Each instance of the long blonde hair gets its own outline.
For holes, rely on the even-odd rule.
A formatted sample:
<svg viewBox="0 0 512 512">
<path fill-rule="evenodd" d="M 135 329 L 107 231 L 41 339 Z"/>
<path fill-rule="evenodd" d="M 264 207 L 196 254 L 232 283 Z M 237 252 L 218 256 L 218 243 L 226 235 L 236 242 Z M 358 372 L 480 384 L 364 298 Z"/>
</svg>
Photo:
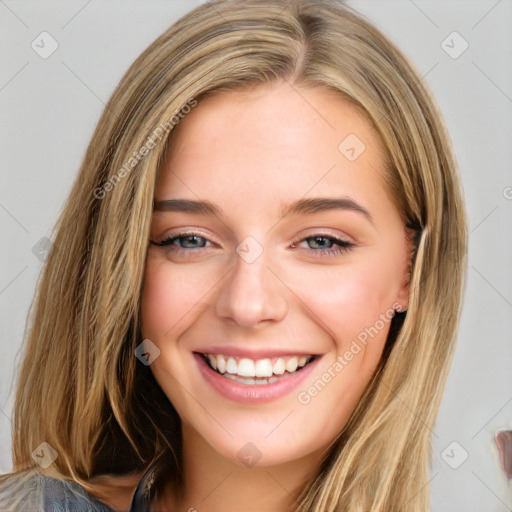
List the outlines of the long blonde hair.
<svg viewBox="0 0 512 512">
<path fill-rule="evenodd" d="M 54 244 L 41 279 L 28 322 L 26 352 L 20 373 L 13 419 L 13 459 L 16 472 L 35 466 L 30 453 L 42 442 L 48 442 L 59 455 L 53 466 L 63 478 L 73 479 L 88 488 L 89 480 L 96 475 L 142 472 L 161 453 L 173 454 L 175 477 L 179 479 L 180 423 L 176 413 L 144 365 L 133 354 L 141 339 L 139 311 L 155 184 L 171 132 L 187 103 L 190 109 L 206 95 L 282 80 L 299 85 L 328 87 L 360 107 L 383 142 L 387 157 L 387 184 L 406 225 L 416 234 L 411 268 L 409 309 L 400 320 L 395 319 L 382 361 L 353 414 L 333 445 L 317 476 L 300 495 L 298 512 L 350 511 L 425 512 L 429 509 L 430 436 L 453 354 L 465 272 L 466 223 L 461 192 L 446 132 L 428 92 L 402 54 L 373 26 L 336 0 L 220 0 L 207 2 L 172 25 L 131 66 L 110 99 L 88 147 L 80 172 L 55 228 Z M 155 143 L 141 156 L 150 139 Z"/>
</svg>

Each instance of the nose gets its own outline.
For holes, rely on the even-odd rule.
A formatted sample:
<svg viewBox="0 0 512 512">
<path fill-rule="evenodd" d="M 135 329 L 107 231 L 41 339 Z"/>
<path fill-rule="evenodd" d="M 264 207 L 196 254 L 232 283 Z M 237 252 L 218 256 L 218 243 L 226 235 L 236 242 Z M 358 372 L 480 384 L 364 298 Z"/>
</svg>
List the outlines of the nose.
<svg viewBox="0 0 512 512">
<path fill-rule="evenodd" d="M 223 319 L 227 319 L 242 327 L 255 327 L 272 321 L 276 322 L 282 320 L 286 315 L 288 308 L 286 296 L 286 287 L 276 274 L 268 268 L 264 252 L 256 261 L 248 262 L 235 253 L 234 258 L 236 258 L 234 266 L 225 278 L 215 304 L 216 314 Z"/>
</svg>

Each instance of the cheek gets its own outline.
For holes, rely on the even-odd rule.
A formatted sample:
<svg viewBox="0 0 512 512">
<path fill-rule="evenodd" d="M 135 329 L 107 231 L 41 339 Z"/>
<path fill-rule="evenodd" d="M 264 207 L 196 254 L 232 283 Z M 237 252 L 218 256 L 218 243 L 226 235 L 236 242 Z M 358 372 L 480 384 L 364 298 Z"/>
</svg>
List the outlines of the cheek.
<svg viewBox="0 0 512 512">
<path fill-rule="evenodd" d="M 303 405 L 308 414 L 324 419 L 322 423 L 329 426 L 316 434 L 318 440 L 331 441 L 346 422 L 359 401 L 381 358 L 393 315 L 394 291 L 394 279 L 385 271 L 389 269 L 370 264 L 333 269 L 327 272 L 323 268 L 316 276 L 310 275 L 311 280 L 300 290 L 300 296 L 308 308 L 318 320 L 317 322 L 331 337 L 332 348 L 323 359 L 317 373 L 304 387 L 298 397 L 298 401 Z M 315 282 L 315 288 L 310 287 Z"/>
<path fill-rule="evenodd" d="M 321 269 L 315 274 L 310 274 L 307 280 L 303 281 L 297 291 L 303 301 L 307 306 L 323 324 L 326 330 L 330 330 L 337 340 L 345 341 L 358 335 L 361 330 L 372 325 L 379 319 L 381 314 L 385 314 L 393 306 L 395 286 L 386 271 L 366 266 L 359 269 L 348 267 L 329 270 Z"/>
<path fill-rule="evenodd" d="M 204 303 L 211 287 L 212 278 L 209 278 L 194 265 L 178 267 L 164 257 L 154 256 L 147 259 L 141 301 L 142 336 L 151 340 L 160 348 L 160 355 L 151 365 L 151 370 L 161 388 L 173 404 L 183 421 L 187 422 L 191 411 L 196 411 L 193 404 L 189 403 L 188 394 L 182 392 L 183 386 L 187 389 L 193 389 L 188 379 L 191 375 L 184 370 L 190 366 L 190 360 L 184 358 L 188 354 L 180 349 L 180 337 L 193 323 L 204 308 Z"/>
<path fill-rule="evenodd" d="M 374 371 L 381 357 L 393 315 L 400 275 L 399 267 L 396 263 L 396 253 L 388 261 L 375 251 L 375 255 L 369 251 L 366 258 L 359 258 L 338 267 L 320 268 L 316 271 L 309 272 L 296 291 L 323 330 L 330 336 L 334 351 L 325 360 L 323 370 L 337 375 L 336 383 L 331 389 L 332 393 L 339 386 L 352 386 L 362 389 Z M 333 366 L 341 359 L 342 371 Z"/>
<path fill-rule="evenodd" d="M 142 296 L 141 307 L 142 333 L 144 337 L 158 339 L 164 336 L 172 336 L 186 328 L 194 314 L 201 308 L 202 301 L 205 300 L 211 287 L 211 279 L 205 279 L 203 275 L 197 271 L 194 265 L 190 265 L 190 270 L 182 269 L 178 272 L 173 264 L 165 259 L 147 259 Z"/>
</svg>

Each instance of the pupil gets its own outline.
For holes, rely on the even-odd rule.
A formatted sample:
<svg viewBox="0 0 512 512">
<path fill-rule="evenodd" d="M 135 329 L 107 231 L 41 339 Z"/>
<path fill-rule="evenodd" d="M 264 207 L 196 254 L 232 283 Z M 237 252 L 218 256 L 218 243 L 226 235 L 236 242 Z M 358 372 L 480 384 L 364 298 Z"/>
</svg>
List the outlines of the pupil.
<svg viewBox="0 0 512 512">
<path fill-rule="evenodd" d="M 314 237 L 310 243 L 311 244 L 309 244 L 311 248 L 324 248 L 329 247 L 333 244 L 330 240 L 325 237 Z"/>
<path fill-rule="evenodd" d="M 196 236 L 190 236 L 182 238 L 182 246 L 191 248 L 190 247 L 194 248 L 198 246 L 201 246 L 200 241 L 200 237 Z"/>
</svg>

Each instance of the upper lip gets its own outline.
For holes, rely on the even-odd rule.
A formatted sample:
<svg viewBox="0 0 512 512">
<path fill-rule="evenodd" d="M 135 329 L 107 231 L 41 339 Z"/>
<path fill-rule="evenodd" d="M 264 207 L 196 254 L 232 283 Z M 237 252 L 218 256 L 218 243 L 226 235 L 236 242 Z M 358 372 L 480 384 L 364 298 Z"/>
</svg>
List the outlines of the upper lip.
<svg viewBox="0 0 512 512">
<path fill-rule="evenodd" d="M 297 349 L 286 350 L 282 349 L 264 349 L 260 348 L 256 349 L 252 349 L 237 347 L 221 347 L 217 346 L 194 350 L 194 352 L 202 354 L 221 354 L 226 356 L 230 356 L 242 358 L 246 358 L 256 360 L 260 359 L 293 356 L 305 356 L 318 355 L 313 352 Z"/>
</svg>

